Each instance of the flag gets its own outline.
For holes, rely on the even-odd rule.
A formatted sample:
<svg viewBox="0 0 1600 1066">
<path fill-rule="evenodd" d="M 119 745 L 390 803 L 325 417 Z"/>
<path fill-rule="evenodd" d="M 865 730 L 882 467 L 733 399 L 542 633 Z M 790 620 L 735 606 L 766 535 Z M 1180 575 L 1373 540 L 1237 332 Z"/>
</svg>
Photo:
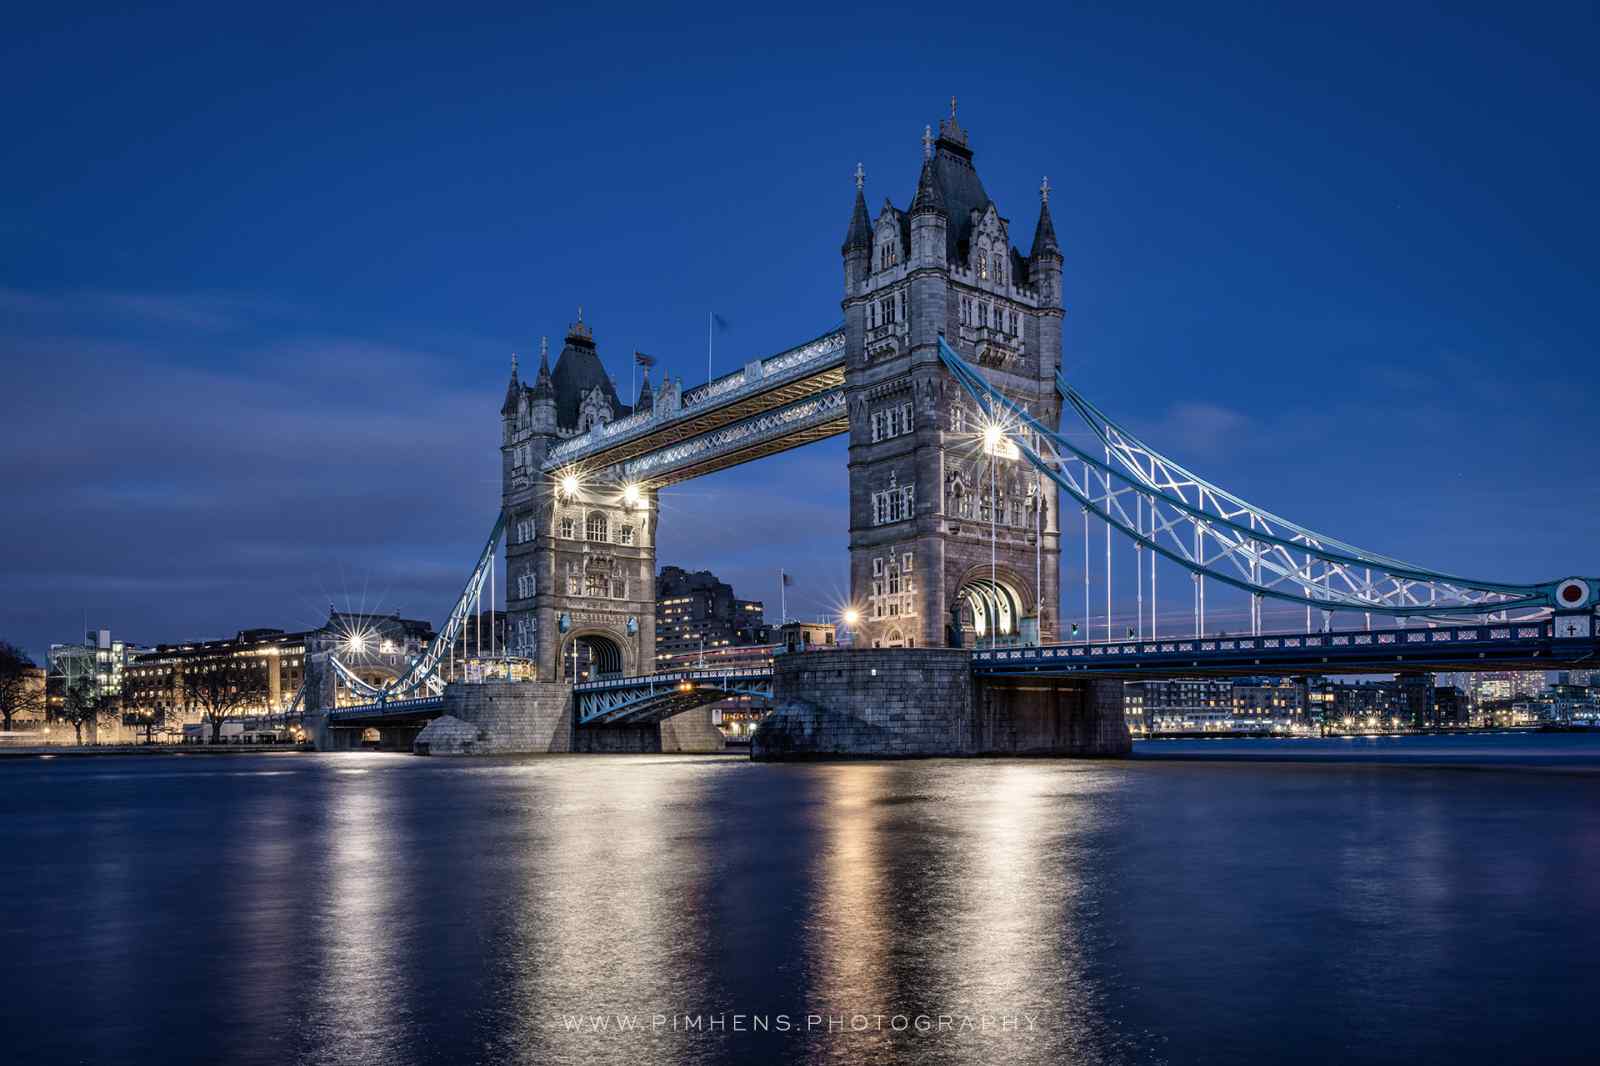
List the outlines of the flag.
<svg viewBox="0 0 1600 1066">
<path fill-rule="evenodd" d="M 724 317 L 717 313 L 713 312 L 711 316 L 713 325 L 718 331 L 725 332 L 731 328 L 731 323 Z"/>
<path fill-rule="evenodd" d="M 635 361 L 637 365 L 643 366 L 648 368 L 656 366 L 656 359 L 641 352 L 635 351 Z"/>
<path fill-rule="evenodd" d="M 786 587 L 793 587 L 793 581 L 791 576 L 784 571 L 780 570 L 780 574 L 783 586 Z"/>
</svg>

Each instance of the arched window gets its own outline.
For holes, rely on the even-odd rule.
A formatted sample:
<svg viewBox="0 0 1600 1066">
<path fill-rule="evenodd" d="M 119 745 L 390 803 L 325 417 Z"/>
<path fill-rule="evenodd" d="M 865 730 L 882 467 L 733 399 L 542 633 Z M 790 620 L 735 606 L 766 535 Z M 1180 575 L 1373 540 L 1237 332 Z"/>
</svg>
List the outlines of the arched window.
<svg viewBox="0 0 1600 1066">
<path fill-rule="evenodd" d="M 604 512 L 596 511 L 588 515 L 586 525 L 586 536 L 589 541 L 604 542 L 608 540 L 608 525 L 606 516 Z"/>
<path fill-rule="evenodd" d="M 559 536 L 564 539 L 573 539 L 575 535 L 575 526 L 574 519 L 569 515 L 562 515 L 560 519 L 559 528 Z"/>
<path fill-rule="evenodd" d="M 994 279 L 997 283 L 1004 284 L 1004 276 L 1002 270 L 1002 261 L 999 255 L 993 256 L 993 269 Z"/>
</svg>

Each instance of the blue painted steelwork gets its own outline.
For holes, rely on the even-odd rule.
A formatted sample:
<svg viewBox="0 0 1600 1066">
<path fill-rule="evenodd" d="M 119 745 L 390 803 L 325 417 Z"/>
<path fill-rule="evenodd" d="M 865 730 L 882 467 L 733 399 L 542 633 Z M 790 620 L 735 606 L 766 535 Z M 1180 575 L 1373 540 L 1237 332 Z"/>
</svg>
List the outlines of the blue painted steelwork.
<svg viewBox="0 0 1600 1066">
<path fill-rule="evenodd" d="M 578 725 L 583 726 L 660 721 L 692 708 L 733 696 L 748 696 L 771 700 L 773 668 L 766 666 L 737 669 L 679 671 L 631 677 L 615 677 L 580 683 L 574 686 Z"/>
<path fill-rule="evenodd" d="M 496 556 L 499 541 L 504 531 L 506 519 L 503 511 L 497 517 L 489 537 L 480 553 L 475 567 L 443 627 L 422 655 L 411 660 L 405 674 L 379 688 L 360 679 L 333 654 L 328 658 L 341 679 L 354 691 L 373 698 L 376 704 L 405 698 L 425 688 L 434 697 L 443 693 L 444 683 L 437 675 L 438 667 L 453 647 L 473 604 L 480 595 Z"/>
<path fill-rule="evenodd" d="M 627 446 L 650 439 L 644 450 L 655 450 L 654 438 L 662 438 L 661 445 L 686 440 L 701 433 L 690 424 L 715 409 L 729 409 L 749 398 L 772 392 L 831 370 L 842 370 L 845 357 L 845 340 L 842 325 L 814 339 L 685 391 L 677 408 L 659 406 L 597 426 L 554 447 L 543 465 L 548 474 L 579 465 L 606 466 L 620 458 L 632 458 L 640 452 Z"/>
<path fill-rule="evenodd" d="M 444 700 L 442 694 L 408 699 L 392 699 L 342 707 L 329 711 L 327 717 L 330 724 L 353 724 L 358 721 L 363 723 L 381 720 L 392 720 L 423 717 L 436 717 L 443 712 Z"/>
<path fill-rule="evenodd" d="M 1078 447 L 1001 392 L 940 337 L 939 350 L 943 363 L 1025 458 L 1091 514 L 1115 527 L 1122 536 L 1186 568 L 1189 572 L 1251 593 L 1329 611 L 1346 610 L 1455 621 L 1463 617 L 1544 618 L 1556 605 L 1557 581 L 1523 584 L 1469 579 L 1423 568 L 1372 553 L 1291 523 L 1206 481 L 1146 445 L 1094 408 L 1058 374 L 1057 390 L 1100 439 L 1115 462 L 1107 462 Z M 1151 518 L 1136 519 L 1134 501 L 1143 503 Z"/>
<path fill-rule="evenodd" d="M 1600 647 L 1594 638 L 1557 639 L 1549 621 L 1537 621 L 1348 632 L 1096 642 L 978 650 L 972 654 L 973 672 L 979 676 L 1012 674 L 1116 677 L 1368 673 L 1392 673 L 1415 670 L 1553 669 L 1597 659 Z"/>
</svg>

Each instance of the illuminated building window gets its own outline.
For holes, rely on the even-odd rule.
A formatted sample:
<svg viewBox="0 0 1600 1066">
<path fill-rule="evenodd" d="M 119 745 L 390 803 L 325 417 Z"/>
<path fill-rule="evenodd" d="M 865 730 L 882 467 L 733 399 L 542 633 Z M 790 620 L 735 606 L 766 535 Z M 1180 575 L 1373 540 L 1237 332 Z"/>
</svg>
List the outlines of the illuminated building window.
<svg viewBox="0 0 1600 1066">
<path fill-rule="evenodd" d="M 626 545 L 633 545 L 635 541 L 635 527 L 630 524 L 625 524 L 619 527 L 619 539 L 621 544 Z"/>
<path fill-rule="evenodd" d="M 589 541 L 606 542 L 608 538 L 608 525 L 606 515 L 602 512 L 597 511 L 589 513 L 586 523 L 586 536 Z"/>
</svg>

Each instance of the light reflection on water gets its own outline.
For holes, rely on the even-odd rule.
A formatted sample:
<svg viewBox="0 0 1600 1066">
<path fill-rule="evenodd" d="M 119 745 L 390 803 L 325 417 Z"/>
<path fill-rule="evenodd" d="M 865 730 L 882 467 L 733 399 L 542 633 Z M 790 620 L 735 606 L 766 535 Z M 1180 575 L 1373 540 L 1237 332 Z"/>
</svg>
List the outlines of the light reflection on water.
<svg viewBox="0 0 1600 1066">
<path fill-rule="evenodd" d="M 1486 739 L 1484 765 L 1455 770 L 1381 764 L 1133 760 L 1122 763 L 967 760 L 767 767 L 727 758 L 604 756 L 461 761 L 374 755 L 113 759 L 0 762 L 0 881 L 29 906 L 0 911 L 0 950 L 27 975 L 0 1004 L 15 1061 L 311 1063 L 606 1062 L 1226 1062 L 1331 1055 L 1346 1061 L 1592 1059 L 1600 1044 L 1587 1022 L 1600 932 L 1599 742 L 1577 737 L 1546 750 Z M 570 1018 L 623 1015 L 639 1019 L 636 1033 L 572 1031 Z M 824 1018 L 816 1032 L 734 1032 L 736 1014 L 804 1028 L 811 1014 Z M 952 1032 L 893 1032 L 894 1017 L 943 1016 Z M 1509 752 L 1543 772 L 1492 764 Z"/>
</svg>

